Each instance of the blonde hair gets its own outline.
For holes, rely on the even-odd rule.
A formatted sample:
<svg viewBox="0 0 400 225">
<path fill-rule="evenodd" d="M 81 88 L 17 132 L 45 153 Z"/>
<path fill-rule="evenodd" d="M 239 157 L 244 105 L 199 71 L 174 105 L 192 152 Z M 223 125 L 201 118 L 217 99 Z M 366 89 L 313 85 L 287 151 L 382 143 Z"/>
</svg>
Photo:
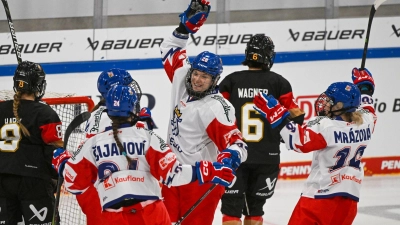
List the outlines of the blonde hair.
<svg viewBox="0 0 400 225">
<path fill-rule="evenodd" d="M 343 115 L 344 119 L 348 122 L 353 122 L 357 125 L 359 125 L 363 124 L 363 119 L 361 113 L 358 111 L 354 111 L 356 112 L 348 112 L 344 114 Z"/>
<path fill-rule="evenodd" d="M 353 122 L 357 125 L 359 125 L 363 124 L 363 119 L 361 113 L 358 111 L 354 111 L 356 112 L 346 112 L 341 115 L 342 118 L 347 122 Z M 342 102 L 338 102 L 332 109 L 337 110 L 343 108 L 343 104 Z"/>
<path fill-rule="evenodd" d="M 18 109 L 20 104 L 21 97 L 23 93 L 19 91 L 17 91 L 14 96 L 13 107 L 13 113 L 16 118 L 17 123 L 21 129 L 24 135 L 29 137 L 30 136 L 30 132 L 27 129 L 21 122 L 21 120 L 18 113 Z"/>
</svg>

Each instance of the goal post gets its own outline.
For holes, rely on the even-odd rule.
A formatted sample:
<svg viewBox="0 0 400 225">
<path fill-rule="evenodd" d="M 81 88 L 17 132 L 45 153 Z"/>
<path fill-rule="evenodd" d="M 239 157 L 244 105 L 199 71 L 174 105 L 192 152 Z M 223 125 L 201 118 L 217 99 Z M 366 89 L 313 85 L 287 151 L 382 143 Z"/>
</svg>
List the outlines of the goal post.
<svg viewBox="0 0 400 225">
<path fill-rule="evenodd" d="M 64 134 L 68 126 L 75 117 L 83 112 L 87 111 L 89 112 L 93 109 L 94 105 L 92 99 L 86 96 L 49 97 L 45 96 L 42 100 L 52 107 L 56 111 L 62 122 L 62 130 Z M 86 215 L 82 211 L 76 199 L 76 196 L 68 192 L 63 184 L 61 188 L 58 212 L 59 211 L 60 224 L 63 225 L 75 224 L 78 225 L 86 225 Z M 67 145 L 67 149 L 72 155 L 74 152 L 82 142 L 85 138 L 85 122 L 73 131 L 69 137 Z"/>
<path fill-rule="evenodd" d="M 47 103 L 58 115 L 62 123 L 62 133 L 64 134 L 68 126 L 75 117 L 83 112 L 87 111 L 89 112 L 93 109 L 95 104 L 91 98 L 87 96 L 76 96 L 72 93 L 65 93 L 47 92 L 42 99 L 42 101 Z M 62 184 L 59 204 L 60 224 L 63 225 L 86 225 L 86 216 L 82 211 L 74 195 L 68 192 Z M 68 140 L 67 149 L 72 155 L 85 138 L 85 123 L 83 123 L 72 132 Z M 12 100 L 14 95 L 14 91 L 6 90 L 0 90 L 0 101 Z"/>
</svg>

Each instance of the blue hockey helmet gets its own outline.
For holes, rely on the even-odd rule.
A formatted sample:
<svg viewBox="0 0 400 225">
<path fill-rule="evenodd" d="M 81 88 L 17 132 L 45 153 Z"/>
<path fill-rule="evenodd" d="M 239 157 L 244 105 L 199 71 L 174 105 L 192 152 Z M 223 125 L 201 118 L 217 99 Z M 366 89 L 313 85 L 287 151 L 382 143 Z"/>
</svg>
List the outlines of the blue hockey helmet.
<svg viewBox="0 0 400 225">
<path fill-rule="evenodd" d="M 106 96 L 108 91 L 111 87 L 112 86 L 118 84 L 124 85 L 128 85 L 132 83 L 134 81 L 130 74 L 126 71 L 127 70 L 114 68 L 109 70 L 104 71 L 99 75 L 97 85 L 98 90 L 105 99 Z"/>
<path fill-rule="evenodd" d="M 196 56 L 192 63 L 192 69 L 195 69 L 206 73 L 212 75 L 210 76 L 216 77 L 220 75 L 223 72 L 222 61 L 221 57 L 213 53 L 206 51 L 203 52 Z"/>
<path fill-rule="evenodd" d="M 223 67 L 222 60 L 220 56 L 210 52 L 206 51 L 200 53 L 200 54 L 196 56 L 191 64 L 191 70 L 189 70 L 186 79 L 186 87 L 189 94 L 196 97 L 201 98 L 214 91 L 218 80 L 220 77 L 220 75 L 223 71 Z M 201 92 L 194 91 L 191 84 L 191 75 L 194 70 L 198 70 L 206 73 L 212 76 L 212 81 L 213 83 L 207 91 Z"/>
<path fill-rule="evenodd" d="M 361 101 L 361 95 L 360 91 L 358 87 L 352 83 L 348 82 L 335 82 L 330 85 L 325 92 L 321 94 L 315 103 L 315 109 L 318 115 L 322 115 L 323 116 L 334 113 L 339 112 L 339 115 L 348 112 L 355 112 L 360 105 Z M 334 110 L 331 109 L 340 102 L 343 104 L 342 108 Z M 327 104 L 329 104 L 329 111 L 326 111 Z"/>
<path fill-rule="evenodd" d="M 106 98 L 106 103 L 107 111 L 109 116 L 124 117 L 130 117 L 132 114 L 135 115 L 138 113 L 136 105 L 138 103 L 138 99 L 136 94 L 133 88 L 129 86 L 121 85 L 113 85 L 107 93 Z"/>
</svg>

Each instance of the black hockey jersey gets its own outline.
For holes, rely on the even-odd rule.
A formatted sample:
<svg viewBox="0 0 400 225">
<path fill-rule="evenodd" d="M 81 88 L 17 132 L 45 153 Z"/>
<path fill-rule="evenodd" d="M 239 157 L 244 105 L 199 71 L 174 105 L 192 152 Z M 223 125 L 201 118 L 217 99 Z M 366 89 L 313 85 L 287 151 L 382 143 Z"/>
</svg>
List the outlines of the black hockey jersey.
<svg viewBox="0 0 400 225">
<path fill-rule="evenodd" d="M 18 114 L 21 119 L 21 123 L 27 128 L 30 133 L 30 137 L 25 136 L 17 123 L 13 113 L 13 100 L 0 102 L 0 173 L 14 174 L 22 176 L 35 177 L 45 179 L 50 178 L 53 171 L 51 167 L 51 163 L 53 151 L 56 147 L 47 144 L 62 140 L 62 132 L 60 119 L 55 111 L 49 106 L 42 102 L 24 100 L 20 100 Z"/>
<path fill-rule="evenodd" d="M 237 71 L 227 76 L 219 83 L 219 90 L 224 97 L 230 101 L 235 108 L 235 113 L 237 121 L 237 125 L 241 132 L 245 141 L 248 145 L 248 157 L 245 163 L 252 164 L 276 164 L 280 163 L 280 135 L 278 129 L 272 129 L 267 120 L 254 110 L 253 105 L 253 98 L 258 92 L 262 92 L 273 95 L 280 103 L 288 109 L 297 108 L 297 104 L 294 100 L 290 83 L 282 76 L 271 71 L 253 70 Z"/>
</svg>

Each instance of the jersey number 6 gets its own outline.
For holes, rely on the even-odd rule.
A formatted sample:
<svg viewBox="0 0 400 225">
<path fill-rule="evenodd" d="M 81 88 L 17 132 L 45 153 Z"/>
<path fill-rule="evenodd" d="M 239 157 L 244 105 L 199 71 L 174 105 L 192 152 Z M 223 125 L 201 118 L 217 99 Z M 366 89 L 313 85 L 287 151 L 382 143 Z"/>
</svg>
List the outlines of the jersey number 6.
<svg viewBox="0 0 400 225">
<path fill-rule="evenodd" d="M 255 112 L 257 111 L 253 108 L 254 104 L 252 103 L 246 103 L 242 106 L 241 111 L 241 130 L 243 137 L 246 142 L 258 142 L 263 138 L 264 134 L 264 121 L 263 121 L 259 118 L 251 118 L 251 111 Z M 251 132 L 251 128 L 253 128 L 254 132 Z"/>
</svg>

